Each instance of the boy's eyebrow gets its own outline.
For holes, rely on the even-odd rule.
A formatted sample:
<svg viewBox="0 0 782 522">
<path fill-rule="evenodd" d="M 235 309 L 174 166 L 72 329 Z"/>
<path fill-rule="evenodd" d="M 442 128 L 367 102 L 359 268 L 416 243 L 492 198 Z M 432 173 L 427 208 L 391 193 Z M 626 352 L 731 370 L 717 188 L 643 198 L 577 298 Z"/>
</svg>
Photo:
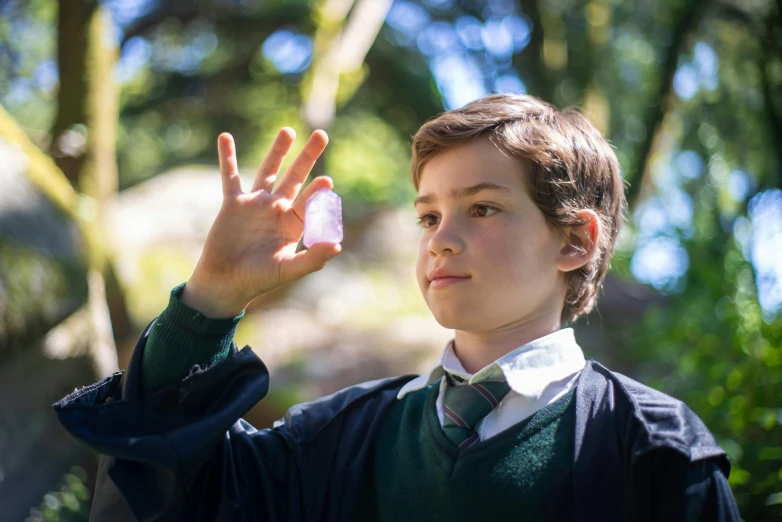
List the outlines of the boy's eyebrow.
<svg viewBox="0 0 782 522">
<path fill-rule="evenodd" d="M 484 190 L 494 190 L 504 192 L 513 192 L 509 188 L 490 182 L 483 182 L 468 187 L 453 189 L 449 194 L 451 198 L 460 199 L 477 193 Z M 436 199 L 434 195 L 426 194 L 417 197 L 414 201 L 414 206 L 421 204 L 427 204 L 431 203 Z"/>
</svg>

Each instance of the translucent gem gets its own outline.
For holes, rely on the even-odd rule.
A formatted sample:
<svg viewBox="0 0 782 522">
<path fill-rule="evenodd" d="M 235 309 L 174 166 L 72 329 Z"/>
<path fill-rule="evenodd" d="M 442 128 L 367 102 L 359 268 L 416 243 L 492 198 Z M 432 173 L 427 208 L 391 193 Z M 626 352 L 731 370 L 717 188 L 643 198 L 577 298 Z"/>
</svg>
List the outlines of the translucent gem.
<svg viewBox="0 0 782 522">
<path fill-rule="evenodd" d="M 331 190 L 324 188 L 318 190 L 307 200 L 305 213 L 303 243 L 308 248 L 316 243 L 323 242 L 340 243 L 343 239 L 342 206 L 340 197 Z"/>
</svg>

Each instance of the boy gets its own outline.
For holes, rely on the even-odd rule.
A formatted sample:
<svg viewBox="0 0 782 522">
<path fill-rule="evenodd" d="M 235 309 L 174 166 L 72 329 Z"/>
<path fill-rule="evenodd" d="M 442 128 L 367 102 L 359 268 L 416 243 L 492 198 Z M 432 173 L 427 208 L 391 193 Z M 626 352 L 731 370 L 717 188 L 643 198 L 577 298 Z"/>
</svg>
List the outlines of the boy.
<svg viewBox="0 0 782 522">
<path fill-rule="evenodd" d="M 299 194 L 302 184 L 328 141 L 324 132 L 316 131 L 275 189 L 276 174 L 295 137 L 290 129 L 282 129 L 260 169 L 250 193 L 242 192 L 232 138 L 222 134 L 218 141 L 224 200 L 192 278 L 173 291 L 169 306 L 141 337 L 127 370 L 71 394 L 54 406 L 62 422 L 73 435 L 103 455 L 91 520 L 400 520 L 740 520 L 727 480 L 729 461 L 700 420 L 682 403 L 586 360 L 566 325 L 594 307 L 621 223 L 624 206 L 623 184 L 615 155 L 601 134 L 577 111 L 560 111 L 530 96 L 493 95 L 425 123 L 414 138 L 412 169 L 421 234 L 416 274 L 423 295 L 437 322 L 456 331 L 435 368 L 427 375 L 397 377 L 354 386 L 314 402 L 293 407 L 273 429 L 258 431 L 239 418 L 267 393 L 269 373 L 248 347 L 238 352 L 232 342 L 234 329 L 250 299 L 323 267 L 340 249 L 339 244 L 321 243 L 296 254 L 302 232 L 305 201 L 319 188 L 333 188 L 329 177 L 318 177 Z"/>
</svg>

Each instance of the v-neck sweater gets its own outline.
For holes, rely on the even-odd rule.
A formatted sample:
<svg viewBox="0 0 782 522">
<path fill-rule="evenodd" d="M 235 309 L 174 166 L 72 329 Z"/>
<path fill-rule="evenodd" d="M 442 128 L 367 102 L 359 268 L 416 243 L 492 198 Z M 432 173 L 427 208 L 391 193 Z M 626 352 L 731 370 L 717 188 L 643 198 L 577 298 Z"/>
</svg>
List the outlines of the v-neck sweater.
<svg viewBox="0 0 782 522">
<path fill-rule="evenodd" d="M 572 518 L 573 503 L 572 482 L 572 462 L 575 420 L 575 403 L 573 390 L 527 419 L 489 439 L 460 450 L 444 436 L 436 414 L 435 404 L 440 386 L 434 384 L 409 394 L 394 403 L 386 414 L 375 444 L 371 464 L 368 468 L 353 520 L 374 521 L 423 520 L 448 522 L 490 520 L 564 520 Z"/>
</svg>

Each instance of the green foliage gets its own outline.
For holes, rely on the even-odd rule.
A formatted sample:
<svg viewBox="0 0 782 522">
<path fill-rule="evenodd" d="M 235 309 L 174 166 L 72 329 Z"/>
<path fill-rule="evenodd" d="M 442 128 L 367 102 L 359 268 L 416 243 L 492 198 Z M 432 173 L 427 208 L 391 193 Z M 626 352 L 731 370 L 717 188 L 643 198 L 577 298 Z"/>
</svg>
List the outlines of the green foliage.
<svg viewBox="0 0 782 522">
<path fill-rule="evenodd" d="M 782 411 L 778 394 L 782 387 L 782 317 L 778 316 L 771 322 L 764 321 L 757 300 L 752 267 L 735 246 L 729 246 L 724 263 L 697 263 L 698 271 L 689 271 L 684 290 L 663 308 L 654 308 L 647 313 L 642 324 L 635 331 L 635 342 L 628 356 L 638 359 L 647 383 L 682 400 L 693 409 L 713 432 L 730 456 L 733 468 L 730 481 L 745 520 L 765 520 L 775 512 L 780 515 L 782 510 L 768 508 L 782 489 Z"/>
<path fill-rule="evenodd" d="M 0 354 L 4 360 L 12 352 L 28 348 L 30 344 L 40 339 L 42 334 L 86 301 L 87 289 L 83 266 L 69 259 L 59 259 L 43 254 L 28 246 L 10 243 L 0 236 L 0 298 L 3 304 L 0 315 Z"/>
<path fill-rule="evenodd" d="M 47 493 L 38 507 L 30 510 L 30 514 L 24 522 L 86 522 L 89 518 L 90 494 L 86 484 L 88 480 L 87 473 L 80 467 L 74 466 L 62 479 L 55 489 Z"/>
<path fill-rule="evenodd" d="M 336 121 L 332 134 L 332 141 L 326 161 L 326 173 L 333 177 L 336 189 L 351 203 L 349 210 L 355 214 L 361 214 L 360 209 L 380 205 L 398 205 L 409 204 L 414 193 L 409 173 L 410 155 L 409 148 L 400 138 L 398 133 L 385 121 L 366 111 L 353 111 Z"/>
<path fill-rule="evenodd" d="M 36 144 L 43 145 L 48 138 L 48 131 L 56 111 L 56 68 L 54 64 L 56 48 L 56 26 L 57 4 L 48 0 L 33 0 L 27 1 L 11 0 L 0 4 L 0 105 L 6 107 L 17 122 L 25 129 Z"/>
</svg>

